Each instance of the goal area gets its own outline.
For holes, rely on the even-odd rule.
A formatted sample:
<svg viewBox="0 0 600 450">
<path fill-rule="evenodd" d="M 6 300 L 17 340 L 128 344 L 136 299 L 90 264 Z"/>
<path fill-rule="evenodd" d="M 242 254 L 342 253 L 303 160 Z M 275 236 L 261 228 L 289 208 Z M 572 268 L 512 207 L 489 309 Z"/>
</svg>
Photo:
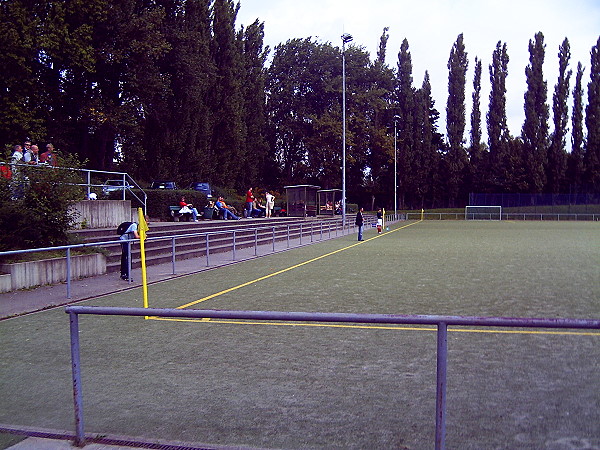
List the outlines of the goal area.
<svg viewBox="0 0 600 450">
<path fill-rule="evenodd" d="M 466 206 L 465 211 L 465 220 L 502 220 L 502 206 Z"/>
</svg>

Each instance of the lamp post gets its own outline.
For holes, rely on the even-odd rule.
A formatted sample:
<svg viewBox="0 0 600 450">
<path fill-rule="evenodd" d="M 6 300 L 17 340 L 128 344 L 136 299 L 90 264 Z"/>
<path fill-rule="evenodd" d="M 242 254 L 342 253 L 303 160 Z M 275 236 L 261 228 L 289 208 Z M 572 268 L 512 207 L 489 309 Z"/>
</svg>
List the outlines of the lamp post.
<svg viewBox="0 0 600 450">
<path fill-rule="evenodd" d="M 397 115 L 394 115 L 394 214 L 397 215 L 397 121 L 401 118 Z"/>
<path fill-rule="evenodd" d="M 342 119 L 343 123 L 342 150 L 342 214 L 343 228 L 346 223 L 346 93 L 345 70 L 345 45 L 353 40 L 353 37 L 349 34 L 345 33 L 341 36 L 342 42 L 342 58 L 343 66 L 342 70 L 343 92 Z"/>
</svg>

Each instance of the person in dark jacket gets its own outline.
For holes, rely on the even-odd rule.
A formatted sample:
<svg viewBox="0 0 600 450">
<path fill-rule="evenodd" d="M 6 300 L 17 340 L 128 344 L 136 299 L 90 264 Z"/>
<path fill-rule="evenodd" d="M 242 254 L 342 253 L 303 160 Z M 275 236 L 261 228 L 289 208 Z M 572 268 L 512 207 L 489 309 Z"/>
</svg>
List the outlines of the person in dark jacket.
<svg viewBox="0 0 600 450">
<path fill-rule="evenodd" d="M 358 241 L 363 241 L 363 229 L 364 223 L 363 212 L 363 208 L 360 208 L 357 214 L 356 218 L 355 223 L 358 227 Z"/>
</svg>

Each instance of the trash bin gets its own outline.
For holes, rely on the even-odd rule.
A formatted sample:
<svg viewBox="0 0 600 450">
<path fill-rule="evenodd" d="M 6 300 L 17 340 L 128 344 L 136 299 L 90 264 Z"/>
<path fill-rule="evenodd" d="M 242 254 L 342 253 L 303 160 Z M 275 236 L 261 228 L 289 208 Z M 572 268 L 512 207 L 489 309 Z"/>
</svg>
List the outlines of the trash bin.
<svg viewBox="0 0 600 450">
<path fill-rule="evenodd" d="M 204 219 L 211 219 L 213 218 L 214 208 L 209 207 L 205 207 L 204 209 L 203 216 Z"/>
</svg>

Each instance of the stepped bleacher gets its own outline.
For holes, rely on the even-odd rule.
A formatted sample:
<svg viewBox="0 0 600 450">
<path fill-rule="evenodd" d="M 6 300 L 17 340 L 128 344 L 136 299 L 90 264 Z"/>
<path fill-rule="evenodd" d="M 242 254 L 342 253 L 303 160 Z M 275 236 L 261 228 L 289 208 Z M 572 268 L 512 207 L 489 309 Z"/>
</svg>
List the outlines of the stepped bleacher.
<svg viewBox="0 0 600 450">
<path fill-rule="evenodd" d="M 145 244 L 147 266 L 172 262 L 173 245 L 175 245 L 176 260 L 206 256 L 206 247 L 207 233 L 210 245 L 210 254 L 232 250 L 235 230 L 235 249 L 270 243 L 290 239 L 298 239 L 302 232 L 302 238 L 318 240 L 331 237 L 332 233 L 341 234 L 342 221 L 339 217 L 313 218 L 280 217 L 268 219 L 245 219 L 237 221 L 211 220 L 196 222 L 149 222 L 150 229 Z M 103 228 L 101 229 L 85 229 L 74 232 L 82 243 L 103 243 L 97 246 L 104 249 L 107 254 L 107 272 L 117 272 L 120 267 L 121 248 L 114 228 Z M 132 268 L 140 267 L 140 248 L 136 243 L 132 248 Z M 354 217 L 347 216 L 347 226 L 354 226 Z"/>
</svg>

